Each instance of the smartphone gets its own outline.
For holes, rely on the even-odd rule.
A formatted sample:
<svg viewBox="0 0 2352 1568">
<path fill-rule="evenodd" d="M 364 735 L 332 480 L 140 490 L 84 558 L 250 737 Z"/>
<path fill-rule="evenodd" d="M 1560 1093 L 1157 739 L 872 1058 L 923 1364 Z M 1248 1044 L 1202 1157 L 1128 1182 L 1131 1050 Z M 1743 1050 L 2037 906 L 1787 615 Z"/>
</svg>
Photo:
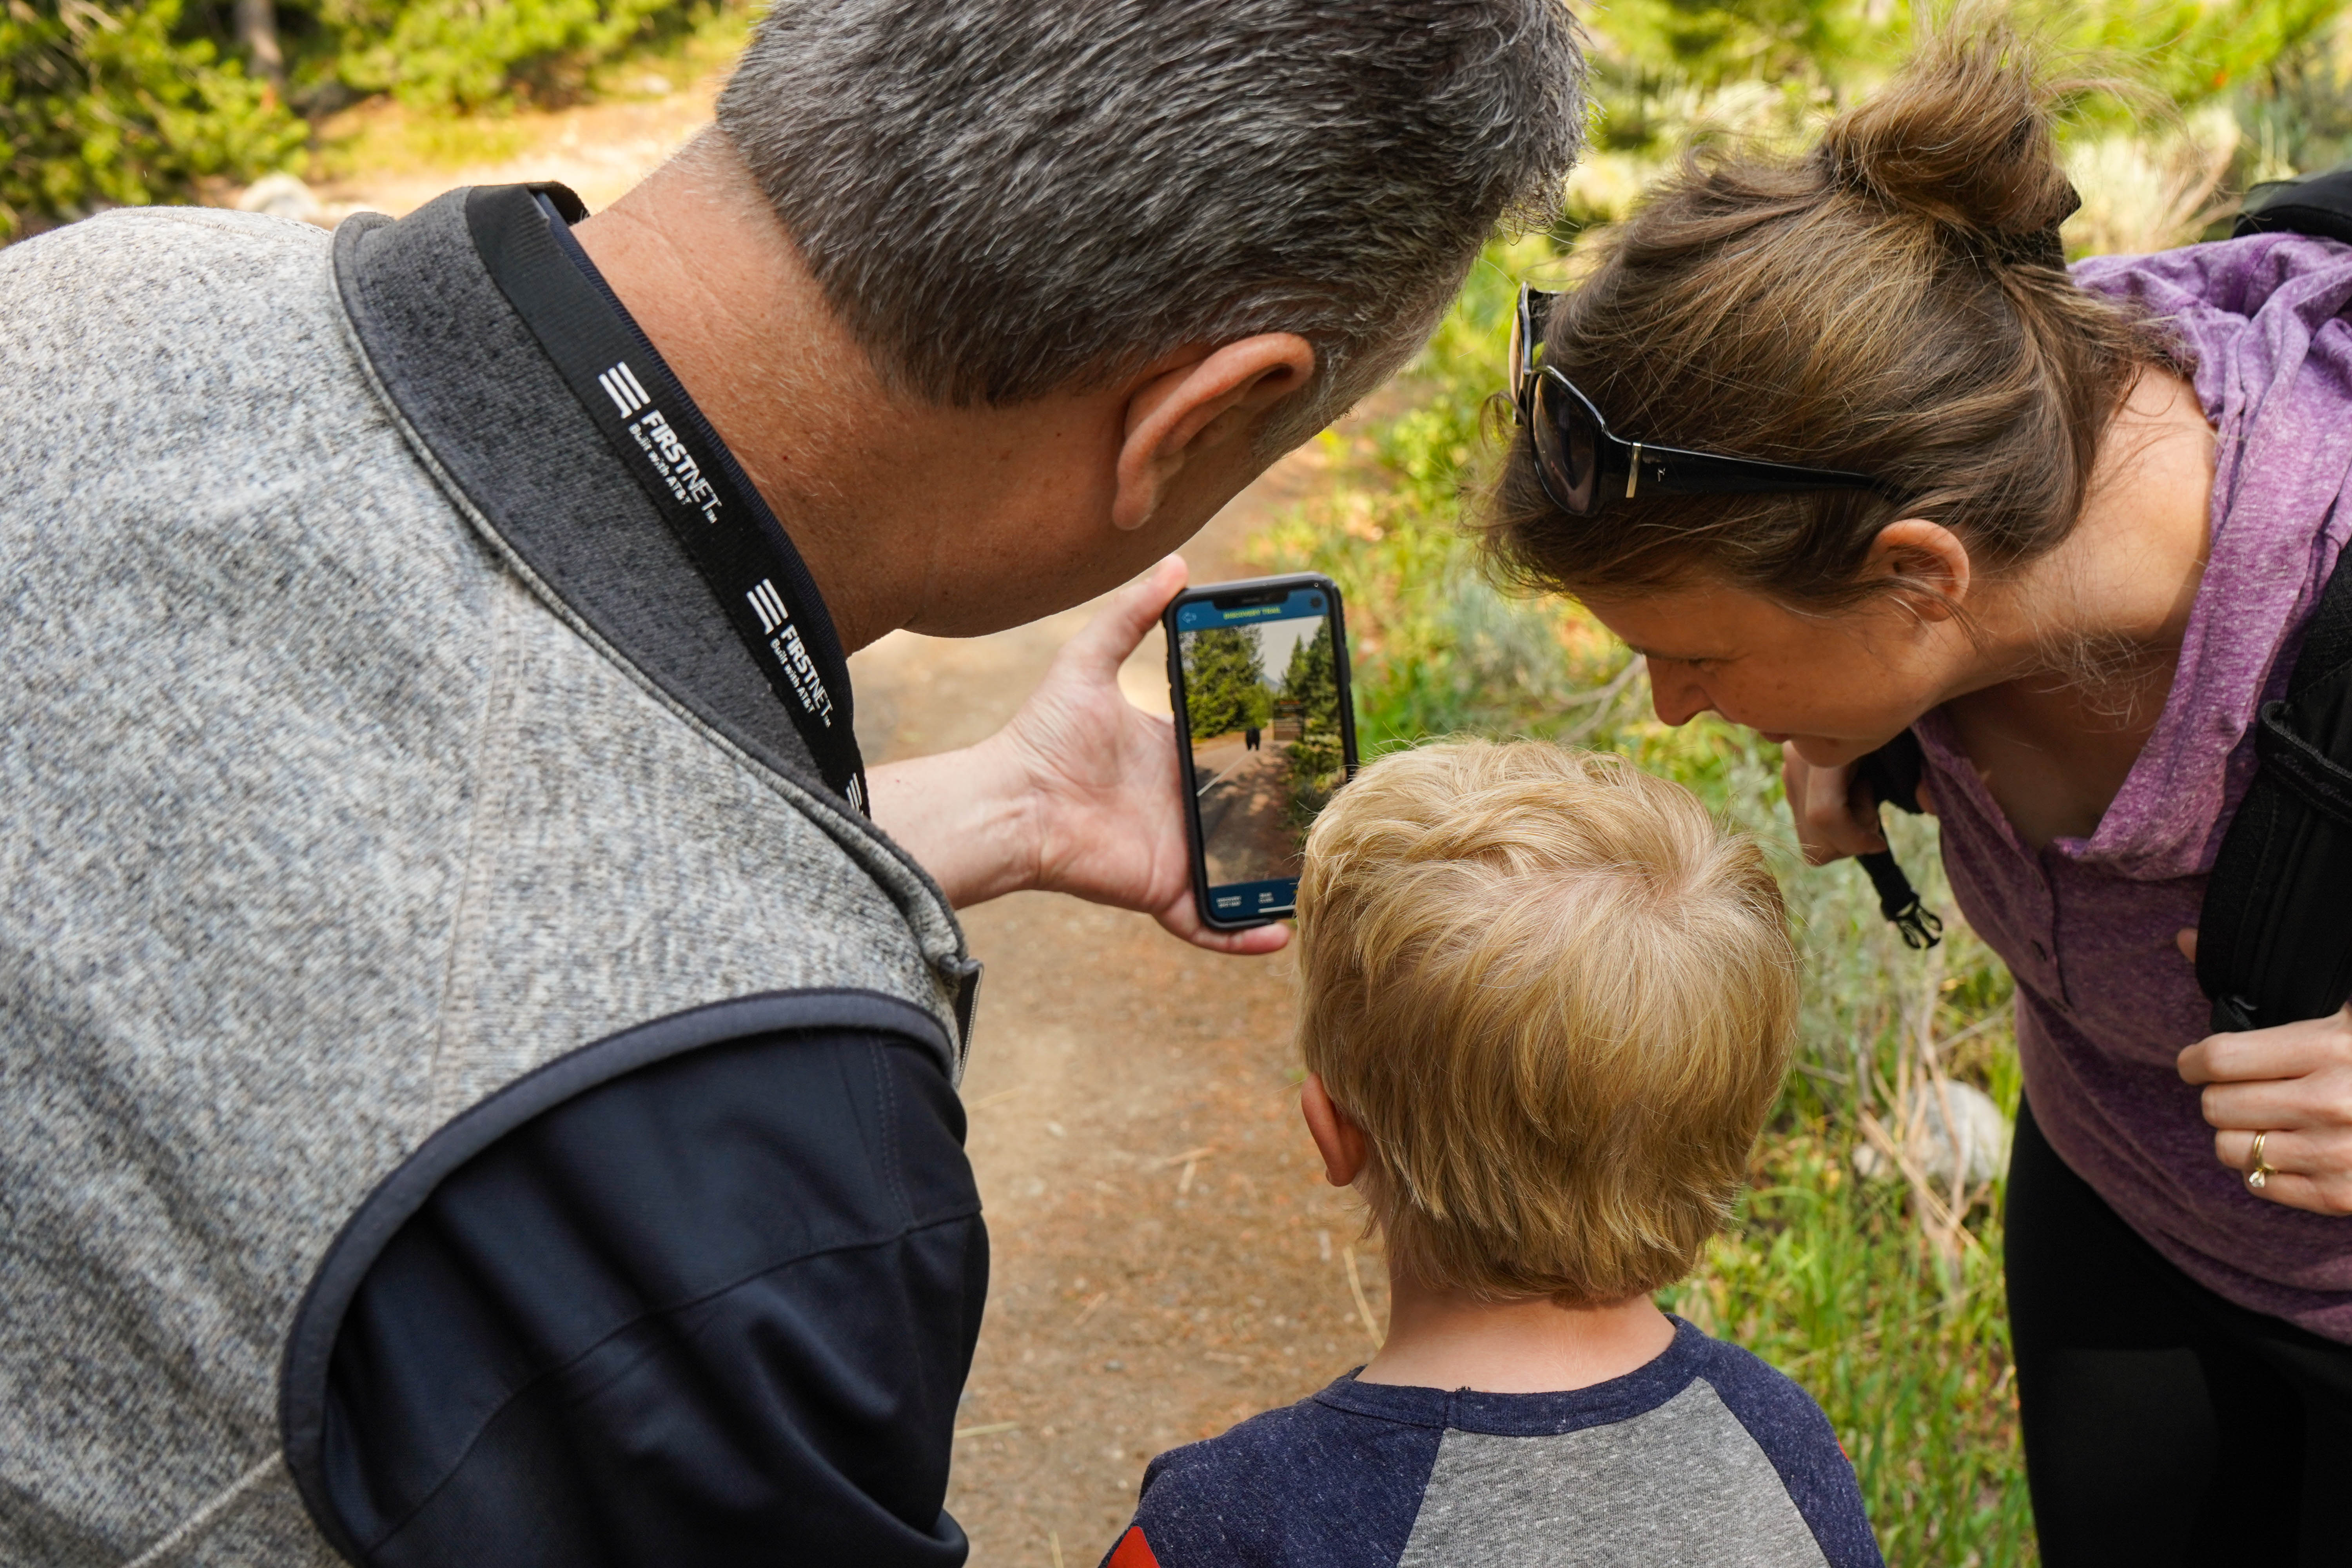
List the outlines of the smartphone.
<svg viewBox="0 0 2352 1568">
<path fill-rule="evenodd" d="M 1342 602 L 1337 585 L 1320 574 L 1300 574 L 1194 587 L 1178 595 L 1162 614 L 1196 905 L 1207 925 L 1227 931 L 1264 924 L 1295 913 L 1301 847 L 1316 814 L 1357 768 L 1358 755 Z"/>
</svg>

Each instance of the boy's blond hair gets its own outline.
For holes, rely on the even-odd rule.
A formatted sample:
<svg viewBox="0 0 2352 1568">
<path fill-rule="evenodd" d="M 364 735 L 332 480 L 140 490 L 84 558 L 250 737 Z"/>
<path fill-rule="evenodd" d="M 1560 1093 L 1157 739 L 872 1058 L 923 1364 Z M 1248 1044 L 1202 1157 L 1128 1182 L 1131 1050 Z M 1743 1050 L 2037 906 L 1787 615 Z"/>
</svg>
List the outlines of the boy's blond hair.
<svg viewBox="0 0 2352 1568">
<path fill-rule="evenodd" d="M 1797 968 L 1780 890 L 1754 841 L 1719 830 L 1690 793 L 1616 758 L 1531 742 L 1450 742 L 1381 757 L 1338 794 L 1308 836 L 1297 902 L 1306 988 L 1299 1031 L 1306 1064 L 1369 1140 L 1370 1154 L 1360 1183 L 1392 1258 L 1425 1282 L 1496 1299 L 1542 1295 L 1585 1305 L 1618 1301 L 1680 1279 L 1728 1215 L 1754 1141 L 1786 1071 L 1797 1008 Z"/>
</svg>

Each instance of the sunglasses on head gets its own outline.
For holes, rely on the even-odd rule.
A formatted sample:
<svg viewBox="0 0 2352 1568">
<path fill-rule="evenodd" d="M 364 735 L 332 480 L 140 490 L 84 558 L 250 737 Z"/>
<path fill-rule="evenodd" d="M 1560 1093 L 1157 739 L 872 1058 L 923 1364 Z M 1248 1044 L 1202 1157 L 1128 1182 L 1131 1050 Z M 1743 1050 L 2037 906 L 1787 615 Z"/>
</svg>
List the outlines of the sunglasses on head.
<svg viewBox="0 0 2352 1568">
<path fill-rule="evenodd" d="M 1623 439 L 1611 433 L 1592 403 L 1559 369 L 1537 363 L 1541 349 L 1538 328 L 1559 295 L 1521 286 L 1509 347 L 1510 390 L 1518 423 L 1529 428 L 1538 479 L 1547 497 L 1562 510 L 1578 517 L 1596 516 L 1614 501 L 1648 494 L 1683 496 L 1810 492 L 1836 489 L 1867 489 L 1898 500 L 1901 494 L 1871 476 L 1686 450 Z"/>
</svg>

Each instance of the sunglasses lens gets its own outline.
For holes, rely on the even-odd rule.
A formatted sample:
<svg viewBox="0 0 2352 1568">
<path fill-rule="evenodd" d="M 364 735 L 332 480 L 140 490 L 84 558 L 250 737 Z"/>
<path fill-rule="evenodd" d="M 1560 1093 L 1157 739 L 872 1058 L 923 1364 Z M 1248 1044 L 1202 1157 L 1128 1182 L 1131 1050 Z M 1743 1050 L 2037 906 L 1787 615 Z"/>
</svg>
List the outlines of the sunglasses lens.
<svg viewBox="0 0 2352 1568">
<path fill-rule="evenodd" d="M 1573 515 L 1585 516 L 1595 510 L 1598 493 L 1597 437 L 1591 420 L 1578 399 L 1563 393 L 1547 377 L 1537 384 L 1532 435 L 1538 462 L 1551 499 Z"/>
</svg>

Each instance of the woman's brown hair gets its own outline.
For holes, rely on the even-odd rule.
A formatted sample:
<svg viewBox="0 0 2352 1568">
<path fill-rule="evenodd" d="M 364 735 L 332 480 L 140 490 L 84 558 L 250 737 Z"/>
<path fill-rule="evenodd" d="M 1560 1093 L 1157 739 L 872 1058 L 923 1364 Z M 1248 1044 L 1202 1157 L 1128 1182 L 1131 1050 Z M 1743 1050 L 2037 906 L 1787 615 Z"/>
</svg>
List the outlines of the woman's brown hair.
<svg viewBox="0 0 2352 1568">
<path fill-rule="evenodd" d="M 1575 593 L 1637 593 L 1695 579 L 1718 581 L 1804 608 L 1837 608 L 1900 583 L 1862 576 L 1878 531 L 1901 516 L 1937 520 L 1958 533 L 1987 571 L 2030 562 L 2065 538 L 2082 507 L 2101 437 L 2143 366 L 2176 362 L 2163 333 L 2129 307 L 2083 291 L 2065 272 L 2057 226 L 2077 204 L 2053 143 L 2055 107 L 2075 85 L 2050 81 L 2031 42 L 1997 23 L 1932 36 L 1885 90 L 1834 121 L 1811 153 L 1792 159 L 1742 153 L 1695 154 L 1602 242 L 1602 259 L 1585 282 L 1558 300 L 1545 327 L 1544 362 L 1563 371 L 1625 439 L 1873 474 L 1906 499 L 1854 491 L 1759 497 L 1638 498 L 1587 520 L 1566 515 L 1543 496 L 1522 431 L 1490 498 L 1486 542 L 1505 573 L 1528 584 Z"/>
</svg>

